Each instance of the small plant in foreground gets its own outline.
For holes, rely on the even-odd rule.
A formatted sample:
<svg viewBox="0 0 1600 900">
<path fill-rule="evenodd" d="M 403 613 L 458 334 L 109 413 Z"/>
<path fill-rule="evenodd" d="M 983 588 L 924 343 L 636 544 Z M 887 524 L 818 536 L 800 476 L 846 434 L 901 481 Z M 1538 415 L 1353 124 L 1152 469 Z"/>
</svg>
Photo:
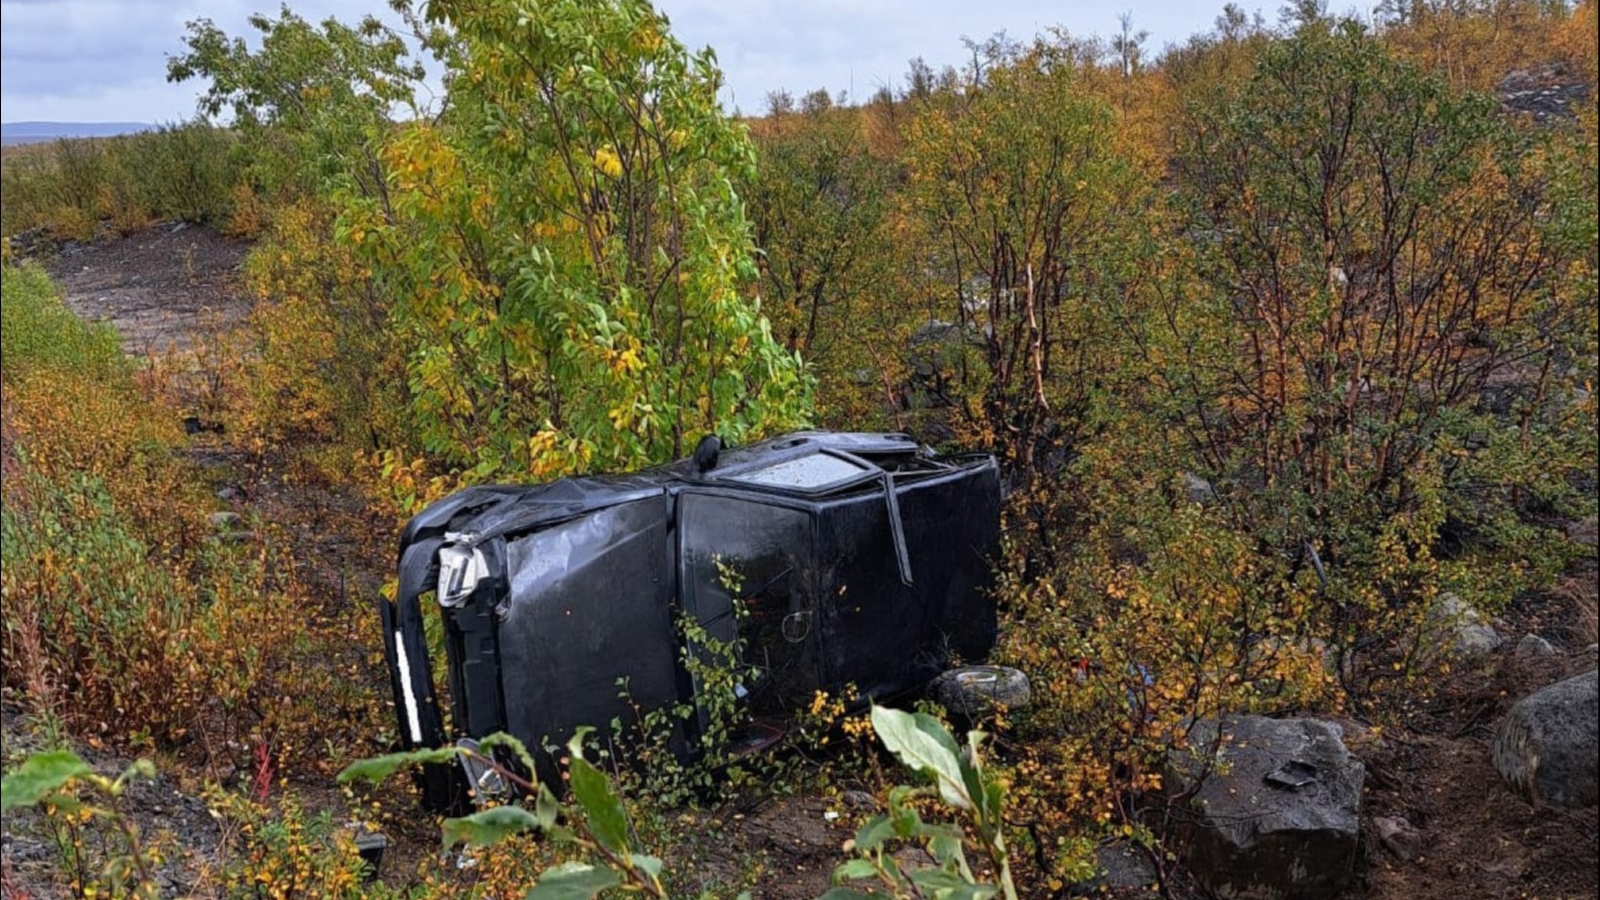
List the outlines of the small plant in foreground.
<svg viewBox="0 0 1600 900">
<path fill-rule="evenodd" d="M 0 782 L 0 809 L 8 816 L 16 809 L 41 807 L 63 854 L 63 869 L 69 874 L 74 897 L 136 898 L 153 900 L 159 895 L 153 869 L 162 862 L 157 850 L 142 842 L 137 826 L 119 811 L 118 802 L 133 781 L 154 779 L 156 769 L 148 759 L 140 759 L 115 778 L 99 774 L 71 750 L 52 750 L 31 755 Z M 117 839 L 101 843 L 103 859 L 92 859 L 85 826 L 97 821 L 106 824 Z"/>
<path fill-rule="evenodd" d="M 484 738 L 478 751 L 460 747 L 426 749 L 390 754 L 354 763 L 339 774 L 340 784 L 363 779 L 378 783 L 402 767 L 415 764 L 451 764 L 461 757 L 482 763 L 525 794 L 534 796 L 533 810 L 517 805 L 489 806 L 469 816 L 445 819 L 441 828 L 445 851 L 459 846 L 480 847 L 494 845 L 518 833 L 537 829 L 561 844 L 568 845 L 589 861 L 568 860 L 545 870 L 525 896 L 529 900 L 593 897 L 605 890 L 621 886 L 649 897 L 665 898 L 666 894 L 661 878 L 662 860 L 638 851 L 623 802 L 604 773 L 583 758 L 584 740 L 593 729 L 580 728 L 568 743 L 568 783 L 577 807 L 563 807 L 548 786 L 529 780 L 489 755 L 497 748 L 506 748 L 528 772 L 536 771 L 533 758 L 521 741 L 503 733 Z"/>
<path fill-rule="evenodd" d="M 866 824 L 851 844 L 859 856 L 836 868 L 834 881 L 876 878 L 890 893 L 834 886 L 821 900 L 879 897 L 910 898 L 1017 898 L 1004 831 L 1005 784 L 984 769 L 979 753 L 981 732 L 969 733 L 967 745 L 961 749 L 937 718 L 874 706 L 871 724 L 886 746 L 908 768 L 933 780 L 931 787 L 898 786 L 890 792 L 889 812 Z M 462 758 L 483 764 L 533 799 L 531 810 L 521 805 L 488 806 L 469 816 L 444 820 L 442 828 L 444 848 L 493 846 L 521 832 L 538 830 L 579 855 L 545 870 L 523 897 L 529 900 L 595 897 L 612 887 L 654 898 L 666 898 L 662 859 L 641 852 L 622 799 L 606 775 L 583 757 L 585 739 L 591 729 L 581 728 L 568 743 L 568 782 L 576 805 L 563 805 L 547 785 L 530 781 L 492 756 L 497 747 L 515 756 L 525 771 L 535 771 L 533 759 L 521 741 L 502 733 L 485 738 L 478 748 L 448 747 L 394 753 L 354 763 L 338 775 L 341 784 L 363 779 L 379 783 L 406 765 L 452 763 Z M 970 818 L 978 843 L 996 877 L 997 884 L 979 883 L 965 855 L 965 831 L 957 824 L 924 822 L 916 803 L 936 798 Z M 935 868 L 907 871 L 887 852 L 890 840 L 912 841 L 924 847 L 936 862 Z"/>
<path fill-rule="evenodd" d="M 836 868 L 833 880 L 876 879 L 889 894 L 835 887 L 822 900 L 843 900 L 879 896 L 902 898 L 986 898 L 1000 895 L 1009 900 L 1017 899 L 1004 832 L 1005 784 L 984 769 L 979 752 L 982 732 L 969 732 L 966 746 L 961 749 L 939 720 L 925 713 L 909 713 L 885 707 L 874 707 L 871 718 L 874 731 L 902 764 L 933 781 L 932 785 L 917 787 L 902 785 L 890 790 L 888 812 L 873 819 L 861 828 L 851 845 L 858 856 Z M 975 835 L 995 874 L 997 884 L 979 884 L 965 854 L 963 828 L 953 823 L 924 822 L 916 800 L 936 797 L 971 820 Z M 889 852 L 891 840 L 911 841 L 925 848 L 937 864 L 933 868 L 907 869 Z"/>
<path fill-rule="evenodd" d="M 322 900 L 356 900 L 372 896 L 378 886 L 366 882 L 369 872 L 356 847 L 354 833 L 337 825 L 328 811 L 312 812 L 290 796 L 272 808 L 247 796 L 218 791 L 207 796 L 212 815 L 238 829 L 240 855 L 225 862 L 220 878 L 228 899 L 235 900 L 286 900 L 304 897 Z"/>
</svg>

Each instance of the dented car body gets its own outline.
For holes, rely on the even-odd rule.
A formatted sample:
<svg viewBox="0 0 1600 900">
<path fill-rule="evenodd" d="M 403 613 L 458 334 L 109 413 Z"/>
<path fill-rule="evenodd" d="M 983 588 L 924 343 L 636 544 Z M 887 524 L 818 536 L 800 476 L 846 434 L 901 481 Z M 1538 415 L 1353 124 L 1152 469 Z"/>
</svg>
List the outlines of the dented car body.
<svg viewBox="0 0 1600 900">
<path fill-rule="evenodd" d="M 685 661 L 708 651 L 694 641 L 740 648 L 739 670 L 750 674 L 739 690 L 754 717 L 779 718 L 803 706 L 818 689 L 837 693 L 850 686 L 863 703 L 918 689 L 952 662 L 982 660 L 996 640 L 996 616 L 989 594 L 992 561 L 998 552 L 1000 489 L 995 463 L 989 456 L 939 459 L 902 434 L 806 432 L 630 475 L 569 478 L 538 486 L 490 486 L 466 489 L 431 505 L 407 524 L 400 541 L 398 596 L 380 603 L 401 742 L 408 750 L 507 731 L 531 747 L 560 745 L 581 725 L 606 730 L 615 717 L 631 723 L 638 712 L 685 705 L 698 711 L 696 681 Z M 452 732 L 447 735 L 430 668 L 422 616 L 430 604 L 442 613 Z M 464 778 L 440 766 L 424 778 L 427 804 L 442 809 L 460 803 Z M 706 728 L 704 712 L 686 716 L 673 738 L 674 752 L 692 758 Z"/>
</svg>

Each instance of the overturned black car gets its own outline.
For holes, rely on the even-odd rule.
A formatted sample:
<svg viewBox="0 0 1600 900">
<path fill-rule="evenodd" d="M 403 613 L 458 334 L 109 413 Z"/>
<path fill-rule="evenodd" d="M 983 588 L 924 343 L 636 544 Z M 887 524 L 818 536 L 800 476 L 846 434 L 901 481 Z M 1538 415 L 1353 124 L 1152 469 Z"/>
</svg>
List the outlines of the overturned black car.
<svg viewBox="0 0 1600 900">
<path fill-rule="evenodd" d="M 582 724 L 603 727 L 619 716 L 631 721 L 629 700 L 646 710 L 697 703 L 697 685 L 687 660 L 704 651 L 691 637 L 740 649 L 739 669 L 751 673 L 739 690 L 754 717 L 781 717 L 799 708 L 819 689 L 836 693 L 851 685 L 863 703 L 917 690 L 955 661 L 981 661 L 996 640 L 996 614 L 989 595 L 992 562 L 998 553 L 1000 489 L 995 462 L 988 455 L 940 459 L 904 435 L 808 432 L 720 453 L 713 437 L 689 460 L 632 475 L 566 478 L 541 486 L 490 486 L 466 489 L 431 505 L 408 523 L 399 542 L 399 589 L 395 602 L 379 601 L 402 745 L 411 750 L 506 730 L 532 747 L 560 745 Z M 442 610 L 453 735 L 446 735 L 430 669 L 422 610 L 429 597 Z M 458 770 L 436 767 L 424 776 L 425 801 L 435 809 L 459 806 L 467 785 Z M 704 713 L 689 716 L 674 737 L 674 750 L 693 757 L 706 726 Z M 619 679 L 626 679 L 628 699 L 619 696 Z"/>
</svg>

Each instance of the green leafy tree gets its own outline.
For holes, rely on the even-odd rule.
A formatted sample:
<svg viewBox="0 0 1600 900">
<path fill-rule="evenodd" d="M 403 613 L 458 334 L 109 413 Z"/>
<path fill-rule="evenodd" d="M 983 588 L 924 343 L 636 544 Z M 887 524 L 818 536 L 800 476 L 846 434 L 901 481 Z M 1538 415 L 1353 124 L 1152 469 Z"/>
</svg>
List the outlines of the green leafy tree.
<svg viewBox="0 0 1600 900">
<path fill-rule="evenodd" d="M 551 2 L 528 8 L 468 2 L 436 2 L 425 9 L 447 71 L 448 105 L 438 122 L 414 122 L 398 128 L 381 154 L 391 176 L 385 195 L 350 197 L 341 233 L 361 251 L 393 298 L 395 326 L 410 349 L 409 378 L 418 430 L 427 451 L 451 465 L 470 467 L 473 478 L 514 471 L 543 476 L 591 468 L 625 468 L 681 455 L 699 434 L 714 431 L 737 443 L 805 419 L 810 394 L 798 358 L 771 337 L 766 321 L 741 290 L 756 273 L 745 212 L 733 185 L 755 162 L 748 136 L 716 104 L 719 76 L 709 51 L 691 55 L 668 33 L 666 20 L 642 0 Z"/>
<path fill-rule="evenodd" d="M 330 17 L 316 26 L 282 6 L 276 20 L 258 12 L 248 19 L 257 36 L 254 50 L 244 38 L 230 37 L 207 18 L 189 22 L 185 51 L 168 59 L 167 80 L 178 83 L 202 78 L 208 83 L 199 100 L 199 112 L 210 119 L 226 113 L 245 140 L 257 186 L 271 196 L 284 191 L 310 195 L 328 183 L 355 180 L 367 193 L 381 193 L 383 176 L 371 151 L 373 133 L 387 123 L 392 108 L 410 104 L 425 72 L 399 33 L 371 15 L 352 27 Z"/>
</svg>

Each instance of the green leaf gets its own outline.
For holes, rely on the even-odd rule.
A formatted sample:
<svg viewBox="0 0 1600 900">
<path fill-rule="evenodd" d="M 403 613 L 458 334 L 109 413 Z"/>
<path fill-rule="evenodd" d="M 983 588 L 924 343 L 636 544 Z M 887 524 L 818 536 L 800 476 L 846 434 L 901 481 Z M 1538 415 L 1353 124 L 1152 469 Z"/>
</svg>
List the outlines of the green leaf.
<svg viewBox="0 0 1600 900">
<path fill-rule="evenodd" d="M 873 893 L 864 893 L 853 889 L 842 887 L 832 887 L 817 899 L 820 900 L 880 900 L 884 895 Z"/>
<path fill-rule="evenodd" d="M 442 835 L 445 848 L 450 849 L 461 843 L 477 846 L 488 846 L 497 843 L 514 834 L 539 828 L 539 821 L 531 812 L 519 806 L 503 806 L 484 810 L 466 817 L 447 819 L 442 823 Z"/>
<path fill-rule="evenodd" d="M 927 896 L 937 897 L 943 900 L 985 900 L 996 895 L 997 889 L 990 885 L 973 883 L 952 872 L 933 869 L 922 869 L 908 873 L 907 877 Z"/>
<path fill-rule="evenodd" d="M 524 743 L 514 736 L 504 732 L 497 732 L 482 739 L 479 743 L 479 750 L 487 756 L 494 748 L 503 747 L 510 749 L 524 767 L 531 773 L 536 773 L 536 767 L 534 759 Z"/>
<path fill-rule="evenodd" d="M 549 788 L 540 784 L 535 802 L 535 813 L 540 829 L 547 831 L 554 826 L 560 810 L 559 802 Z"/>
<path fill-rule="evenodd" d="M 877 877 L 878 867 L 872 860 L 857 858 L 848 861 L 837 866 L 832 873 L 832 878 L 835 882 L 847 880 L 863 879 Z"/>
<path fill-rule="evenodd" d="M 363 779 L 379 783 L 403 767 L 415 764 L 444 763 L 453 761 L 459 755 L 455 747 L 440 748 L 426 748 L 383 755 L 358 761 L 348 766 L 338 774 L 336 781 L 341 784 Z"/>
<path fill-rule="evenodd" d="M 147 781 L 156 778 L 156 770 L 152 761 L 146 758 L 137 760 L 129 765 L 114 782 L 112 789 L 113 795 L 119 795 L 125 786 L 135 780 Z"/>
<path fill-rule="evenodd" d="M 861 827 L 855 838 L 855 845 L 858 850 L 867 851 L 875 849 L 895 834 L 895 827 L 892 818 L 887 815 L 878 815 Z"/>
<path fill-rule="evenodd" d="M 601 892 L 619 884 L 619 875 L 608 869 L 602 869 L 586 863 L 567 862 L 548 870 L 541 875 L 535 885 L 526 895 L 525 900 L 591 900 Z"/>
<path fill-rule="evenodd" d="M 0 781 L 0 810 L 7 811 L 17 808 L 33 806 L 49 795 L 58 791 L 74 779 L 92 774 L 92 769 L 76 754 L 68 750 L 56 750 L 30 755 L 20 767 Z"/>
<path fill-rule="evenodd" d="M 897 785 L 890 791 L 888 808 L 891 826 L 896 836 L 904 838 L 914 837 L 920 833 L 924 826 L 919 811 L 909 801 L 926 793 L 924 790 L 906 785 Z"/>
<path fill-rule="evenodd" d="M 942 799 L 950 805 L 962 810 L 973 810 L 974 802 L 967 794 L 959 758 L 959 751 L 952 737 L 935 718 L 923 713 L 908 713 L 887 707 L 874 706 L 871 715 L 874 729 L 887 748 L 907 767 L 934 779 Z"/>
<path fill-rule="evenodd" d="M 621 801 L 606 776 L 582 757 L 582 739 L 590 729 L 581 727 L 568 744 L 570 757 L 569 768 L 570 784 L 574 797 L 585 816 L 590 830 L 603 847 L 615 853 L 628 853 L 628 827 L 626 814 Z"/>
<path fill-rule="evenodd" d="M 957 828 L 945 826 L 929 826 L 923 836 L 927 838 L 929 851 L 941 865 L 954 862 L 965 868 L 967 864 L 965 858 L 961 832 Z"/>
</svg>

